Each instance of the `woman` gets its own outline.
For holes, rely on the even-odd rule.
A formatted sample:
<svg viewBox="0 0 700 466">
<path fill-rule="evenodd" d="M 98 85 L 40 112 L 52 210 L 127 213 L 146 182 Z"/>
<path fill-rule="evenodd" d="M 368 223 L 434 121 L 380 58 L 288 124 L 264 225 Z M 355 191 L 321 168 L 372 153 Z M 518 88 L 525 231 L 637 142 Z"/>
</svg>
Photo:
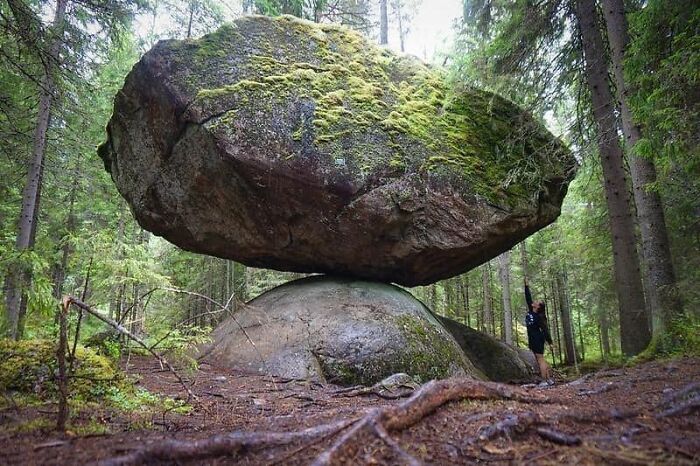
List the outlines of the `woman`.
<svg viewBox="0 0 700 466">
<path fill-rule="evenodd" d="M 541 301 L 537 301 L 533 303 L 532 297 L 526 279 L 525 282 L 525 293 L 528 310 L 525 320 L 528 337 L 528 347 L 534 354 L 538 364 L 541 377 L 543 378 L 542 386 L 553 385 L 554 381 L 551 375 L 551 371 L 549 366 L 544 358 L 544 348 L 545 342 L 552 346 L 552 340 L 547 326 L 545 314 L 545 303 Z"/>
</svg>

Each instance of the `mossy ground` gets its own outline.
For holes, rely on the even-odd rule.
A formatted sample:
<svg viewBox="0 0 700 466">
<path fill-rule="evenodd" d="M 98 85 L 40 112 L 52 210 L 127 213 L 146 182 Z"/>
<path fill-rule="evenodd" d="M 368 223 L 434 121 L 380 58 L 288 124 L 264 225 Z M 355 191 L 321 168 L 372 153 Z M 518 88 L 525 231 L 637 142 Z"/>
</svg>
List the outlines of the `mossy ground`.
<svg viewBox="0 0 700 466">
<path fill-rule="evenodd" d="M 102 423 L 89 414 L 110 410 L 139 413 L 147 416 L 150 412 L 164 409 L 187 413 L 192 407 L 181 402 L 156 395 L 135 386 L 133 381 L 123 373 L 111 359 L 79 345 L 76 350 L 73 375 L 69 379 L 68 389 L 70 410 L 74 418 L 88 418 L 73 424 L 71 430 L 78 435 L 92 435 L 101 430 Z M 17 341 L 4 339 L 0 341 L 0 391 L 4 396 L 0 401 L 0 408 L 35 407 L 54 404 L 57 400 L 57 376 L 56 343 L 50 340 L 29 340 Z M 55 421 L 52 417 L 40 416 L 14 426 L 15 430 L 39 430 L 55 427 Z"/>
<path fill-rule="evenodd" d="M 284 15 L 278 18 L 254 17 L 245 18 L 201 39 L 172 45 L 178 60 L 196 62 L 188 79 L 197 94 L 193 106 L 206 115 L 216 115 L 209 125 L 233 138 L 239 130 L 238 118 L 261 118 L 269 123 L 297 102 L 313 110 L 309 114 L 294 117 L 288 135 L 300 155 L 309 143 L 320 153 L 364 175 L 380 170 L 399 172 L 428 172 L 461 179 L 474 192 L 490 197 L 523 197 L 547 177 L 564 177 L 571 158 L 561 143 L 523 111 L 504 98 L 466 86 L 450 83 L 442 70 L 429 67 L 412 58 L 397 55 L 371 44 L 356 32 L 338 26 L 314 24 Z M 235 77 L 228 83 L 221 67 L 236 67 Z M 227 49 L 239 49 L 235 64 L 229 63 Z M 222 75 L 214 87 L 206 87 L 217 82 L 210 74 Z"/>
</svg>

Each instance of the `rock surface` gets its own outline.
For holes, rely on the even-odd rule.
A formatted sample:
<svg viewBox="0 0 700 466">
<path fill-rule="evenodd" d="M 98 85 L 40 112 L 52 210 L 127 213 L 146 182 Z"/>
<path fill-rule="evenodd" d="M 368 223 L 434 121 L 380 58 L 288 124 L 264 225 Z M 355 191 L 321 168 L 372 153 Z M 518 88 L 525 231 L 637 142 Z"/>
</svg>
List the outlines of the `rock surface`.
<svg viewBox="0 0 700 466">
<path fill-rule="evenodd" d="M 115 99 L 114 113 L 108 127 L 108 140 L 98 150 L 119 189 L 143 227 L 185 249 L 235 260 L 247 265 L 299 272 L 324 272 L 408 285 L 426 284 L 458 274 L 492 258 L 556 219 L 576 162 L 563 145 L 517 106 L 495 95 L 461 85 L 449 86 L 444 72 L 372 45 L 355 32 L 337 26 L 316 25 L 288 17 L 245 17 L 199 40 L 161 41 L 136 64 Z"/>
<path fill-rule="evenodd" d="M 406 291 L 392 285 L 321 276 L 316 276 L 287 283 L 271 290 L 250 301 L 244 308 L 223 322 L 213 331 L 213 342 L 201 348 L 200 357 L 217 366 L 292 378 L 307 379 L 346 385 L 371 385 L 395 373 L 404 372 L 423 381 L 455 375 L 469 375 L 479 378 L 484 377 L 465 356 L 453 338 L 423 304 Z"/>
<path fill-rule="evenodd" d="M 519 350 L 512 347 L 503 342 L 451 319 L 441 316 L 437 316 L 439 320 L 455 339 L 467 356 L 473 363 L 488 379 L 498 382 L 524 382 L 534 380 L 536 373 L 529 360 L 525 359 Z"/>
</svg>

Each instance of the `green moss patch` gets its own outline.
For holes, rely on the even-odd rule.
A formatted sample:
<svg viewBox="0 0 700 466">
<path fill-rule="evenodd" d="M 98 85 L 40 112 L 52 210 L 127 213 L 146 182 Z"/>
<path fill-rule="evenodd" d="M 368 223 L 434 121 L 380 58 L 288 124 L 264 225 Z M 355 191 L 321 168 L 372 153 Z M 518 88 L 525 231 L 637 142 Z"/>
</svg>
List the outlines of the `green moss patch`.
<svg viewBox="0 0 700 466">
<path fill-rule="evenodd" d="M 289 153 L 281 155 L 287 159 L 308 153 L 308 142 L 331 162 L 343 158 L 347 166 L 361 177 L 379 171 L 431 173 L 458 179 L 473 192 L 490 197 L 522 197 L 537 190 L 546 178 L 566 178 L 572 159 L 562 144 L 526 113 L 504 98 L 463 85 L 450 83 L 444 70 L 426 66 L 415 59 L 396 55 L 370 43 L 357 33 L 343 27 L 320 25 L 285 16 L 277 18 L 249 17 L 199 40 L 173 45 L 183 63 L 194 56 L 198 67 L 191 67 L 189 79 L 197 94 L 193 106 L 205 119 L 213 115 L 208 124 L 212 130 L 233 138 L 248 138 L 251 146 L 261 142 L 255 138 L 271 137 L 268 133 L 241 135 L 239 120 L 253 119 L 265 126 L 281 118 L 285 120 L 274 129 Z M 233 56 L 235 68 L 228 83 L 209 87 L 223 71 L 220 67 L 232 66 Z M 300 117 L 289 107 L 309 107 L 312 113 L 308 118 Z M 228 59 L 220 51 L 234 48 Z M 222 75 L 218 82 L 227 81 Z"/>
<path fill-rule="evenodd" d="M 417 317 L 405 314 L 393 318 L 406 346 L 399 352 L 378 353 L 375 358 L 369 358 L 361 363 L 354 363 L 351 357 L 344 359 L 333 358 L 323 354 L 316 354 L 324 375 L 329 382 L 347 386 L 358 385 L 371 385 L 380 381 L 389 375 L 402 372 L 410 375 L 422 383 L 434 379 L 444 379 L 454 374 L 463 357 L 449 336 L 441 334 L 432 324 Z"/>
<path fill-rule="evenodd" d="M 57 394 L 56 378 L 58 373 L 56 357 L 56 343 L 48 340 L 26 340 L 20 341 L 0 340 L 0 386 L 3 390 L 36 395 L 44 399 L 54 399 Z M 129 389 L 131 385 L 126 380 L 123 374 L 109 358 L 99 355 L 92 350 L 78 346 L 74 366 L 74 373 L 69 382 L 69 391 L 73 400 L 94 401 L 102 400 L 113 389 Z"/>
</svg>

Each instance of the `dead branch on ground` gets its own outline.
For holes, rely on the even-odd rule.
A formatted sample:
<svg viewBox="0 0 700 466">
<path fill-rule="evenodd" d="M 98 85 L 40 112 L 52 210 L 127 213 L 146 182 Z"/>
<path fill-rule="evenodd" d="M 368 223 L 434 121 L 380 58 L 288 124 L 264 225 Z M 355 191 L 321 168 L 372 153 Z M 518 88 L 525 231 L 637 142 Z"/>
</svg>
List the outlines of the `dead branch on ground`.
<svg viewBox="0 0 700 466">
<path fill-rule="evenodd" d="M 188 401 L 192 399 L 198 400 L 197 396 L 191 391 L 187 383 L 164 357 L 153 350 L 142 340 L 117 322 L 110 318 L 93 309 L 82 301 L 72 297 L 68 296 L 63 298 L 64 307 L 67 309 L 71 304 L 87 312 L 110 326 L 123 335 L 135 342 L 150 353 L 175 376 L 177 380 L 188 394 Z"/>
<path fill-rule="evenodd" d="M 409 396 L 420 386 L 407 374 L 403 373 L 396 373 L 369 387 L 363 386 L 354 386 L 336 390 L 332 396 L 351 397 L 367 395 L 376 395 L 385 399 L 396 399 Z"/>
</svg>

